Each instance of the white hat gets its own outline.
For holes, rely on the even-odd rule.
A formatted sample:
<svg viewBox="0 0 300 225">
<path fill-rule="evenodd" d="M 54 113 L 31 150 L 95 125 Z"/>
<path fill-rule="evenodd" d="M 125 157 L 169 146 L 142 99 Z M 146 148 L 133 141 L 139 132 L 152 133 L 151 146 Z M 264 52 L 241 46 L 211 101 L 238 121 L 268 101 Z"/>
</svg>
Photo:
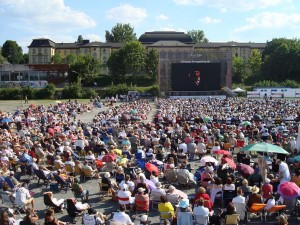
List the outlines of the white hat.
<svg viewBox="0 0 300 225">
<path fill-rule="evenodd" d="M 156 186 L 158 188 L 162 187 L 162 185 L 159 181 L 158 183 L 157 181 Z"/>
<path fill-rule="evenodd" d="M 147 222 L 148 220 L 148 216 L 147 215 L 143 215 L 142 217 L 141 215 L 140 221 L 143 222 Z"/>
<path fill-rule="evenodd" d="M 151 153 L 153 153 L 153 149 L 151 148 L 149 148 L 148 152 Z"/>
<path fill-rule="evenodd" d="M 120 189 L 123 190 L 128 190 L 128 185 L 124 183 L 120 185 Z"/>
<path fill-rule="evenodd" d="M 68 146 L 70 145 L 70 142 L 65 142 L 65 145 Z"/>
<path fill-rule="evenodd" d="M 170 168 L 173 168 L 171 169 L 175 168 L 175 165 L 174 164 L 170 164 Z"/>
<path fill-rule="evenodd" d="M 142 193 L 146 190 L 144 188 L 140 187 L 139 189 L 138 187 L 138 192 L 141 193 Z"/>
<path fill-rule="evenodd" d="M 269 178 L 265 178 L 265 183 L 269 184 L 270 183 L 270 179 Z"/>
<path fill-rule="evenodd" d="M 105 172 L 104 177 L 106 178 L 110 178 L 110 176 L 111 176 L 109 172 Z"/>
</svg>

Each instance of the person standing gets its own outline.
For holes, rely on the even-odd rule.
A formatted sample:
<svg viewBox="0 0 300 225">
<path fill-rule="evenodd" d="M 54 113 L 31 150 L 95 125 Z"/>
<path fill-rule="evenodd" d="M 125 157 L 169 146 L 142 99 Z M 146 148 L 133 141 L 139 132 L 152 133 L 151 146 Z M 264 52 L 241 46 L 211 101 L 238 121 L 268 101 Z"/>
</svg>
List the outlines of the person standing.
<svg viewBox="0 0 300 225">
<path fill-rule="evenodd" d="M 119 209 L 120 211 L 114 214 L 112 221 L 118 224 L 123 225 L 132 225 L 134 224 L 130 218 L 128 214 L 125 213 L 126 207 L 125 205 L 120 205 Z"/>
<path fill-rule="evenodd" d="M 292 180 L 291 179 L 291 177 L 288 165 L 286 164 L 288 163 L 286 163 L 280 159 L 278 159 L 277 164 L 279 165 L 279 169 L 278 174 L 279 172 L 279 177 L 280 183 L 284 183 L 284 182 Z"/>
</svg>

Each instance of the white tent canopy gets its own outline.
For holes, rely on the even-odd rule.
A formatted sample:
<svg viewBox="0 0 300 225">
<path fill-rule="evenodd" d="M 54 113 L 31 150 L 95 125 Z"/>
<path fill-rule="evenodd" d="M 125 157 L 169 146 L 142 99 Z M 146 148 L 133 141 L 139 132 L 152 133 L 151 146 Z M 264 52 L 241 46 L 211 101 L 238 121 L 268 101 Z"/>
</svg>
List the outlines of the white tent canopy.
<svg viewBox="0 0 300 225">
<path fill-rule="evenodd" d="M 246 91 L 238 87 L 232 90 L 232 91 L 237 93 L 241 92 L 245 92 Z"/>
</svg>

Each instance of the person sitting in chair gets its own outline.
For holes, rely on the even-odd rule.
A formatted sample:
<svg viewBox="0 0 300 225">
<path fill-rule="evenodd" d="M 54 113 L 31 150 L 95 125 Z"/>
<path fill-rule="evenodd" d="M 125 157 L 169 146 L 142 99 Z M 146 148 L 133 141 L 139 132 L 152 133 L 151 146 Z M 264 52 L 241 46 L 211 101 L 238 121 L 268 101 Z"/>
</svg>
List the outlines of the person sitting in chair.
<svg viewBox="0 0 300 225">
<path fill-rule="evenodd" d="M 84 213 L 82 217 L 82 219 L 83 225 L 89 225 L 95 222 L 95 225 L 100 224 L 105 224 L 108 220 L 110 216 L 111 215 L 104 215 L 103 213 L 99 212 L 98 212 L 94 209 L 93 208 L 89 208 L 88 211 L 88 213 Z"/>
<path fill-rule="evenodd" d="M 34 209 L 35 202 L 33 197 L 31 197 L 31 196 L 28 189 L 26 187 L 27 184 L 25 182 L 23 183 L 22 183 L 21 187 L 16 190 L 16 197 L 15 201 L 17 206 L 25 207 L 26 206 L 30 204 L 31 204 L 33 211 Z"/>
<path fill-rule="evenodd" d="M 57 199 L 53 197 L 53 193 L 51 192 L 44 192 L 44 195 L 48 195 L 49 196 L 51 200 L 56 206 L 61 207 L 61 211 L 63 211 L 64 203 L 63 205 L 64 199 L 61 199 L 57 200 Z"/>
<path fill-rule="evenodd" d="M 74 185 L 73 183 L 71 190 L 72 188 L 72 190 L 75 194 L 79 194 L 84 201 L 88 201 L 89 191 L 90 190 L 84 190 L 82 186 L 82 185 L 79 184 L 79 182 L 78 178 L 74 178 Z"/>
</svg>

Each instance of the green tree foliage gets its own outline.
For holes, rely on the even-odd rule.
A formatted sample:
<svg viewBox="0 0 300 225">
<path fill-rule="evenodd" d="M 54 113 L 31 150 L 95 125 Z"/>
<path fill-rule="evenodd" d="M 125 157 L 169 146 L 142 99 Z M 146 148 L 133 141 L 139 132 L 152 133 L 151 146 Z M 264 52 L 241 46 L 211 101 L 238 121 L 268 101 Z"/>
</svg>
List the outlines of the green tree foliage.
<svg viewBox="0 0 300 225">
<path fill-rule="evenodd" d="M 193 42 L 197 43 L 201 42 L 205 42 L 206 43 L 210 41 L 206 38 L 203 30 L 192 30 L 187 32 L 191 37 L 193 40 Z"/>
<path fill-rule="evenodd" d="M 255 87 L 282 87 L 299 88 L 300 86 L 300 82 L 299 82 L 292 80 L 288 80 L 281 82 L 277 82 L 273 80 L 264 80 L 257 82 L 252 85 Z"/>
<path fill-rule="evenodd" d="M 128 73 L 134 74 L 142 71 L 145 67 L 146 51 L 145 47 L 138 41 L 131 41 L 133 42 L 128 42 L 122 49 L 124 52 L 125 57 L 124 60 L 126 71 Z"/>
<path fill-rule="evenodd" d="M 235 83 L 241 83 L 243 80 L 245 76 L 245 74 L 246 68 L 245 63 L 242 57 L 233 57 L 232 62 L 232 81 Z"/>
<path fill-rule="evenodd" d="M 113 52 L 112 53 L 108 61 L 107 60 L 107 65 L 110 70 L 111 75 L 113 76 L 114 80 L 123 81 L 124 81 L 124 76 L 127 74 L 136 74 L 142 72 L 144 72 L 146 63 L 146 50 L 139 41 L 133 41 L 124 45 L 124 47 L 120 48 L 120 49 Z"/>
<path fill-rule="evenodd" d="M 300 40 L 294 39 L 290 39 L 281 38 L 277 39 L 273 39 L 272 41 L 268 42 L 264 50 L 263 55 L 262 79 L 266 80 L 270 80 L 283 81 L 288 79 L 293 80 L 300 81 Z"/>
<path fill-rule="evenodd" d="M 251 72 L 251 76 L 257 77 L 260 76 L 261 72 L 262 62 L 262 53 L 256 49 L 254 49 L 253 51 L 252 49 L 249 59 L 248 64 L 250 72 Z"/>
<path fill-rule="evenodd" d="M 145 67 L 146 72 L 151 79 L 155 81 L 157 80 L 158 72 L 159 55 L 157 50 L 156 49 L 152 49 L 147 53 L 146 60 L 145 65 L 146 63 L 146 69 Z"/>
<path fill-rule="evenodd" d="M 91 82 L 95 80 L 100 74 L 101 64 L 102 66 L 100 59 L 95 58 L 90 55 L 78 55 L 75 63 L 70 65 L 70 70 L 69 79 L 71 82 L 75 82 L 81 84 L 81 80 L 84 80 L 84 82 Z"/>
<path fill-rule="evenodd" d="M 77 39 L 77 43 L 82 43 L 83 42 L 83 38 L 82 35 L 79 35 Z"/>
<path fill-rule="evenodd" d="M 3 55 L 2 54 L 2 48 L 0 48 L 0 65 L 5 63 L 7 61 Z"/>
<path fill-rule="evenodd" d="M 29 62 L 29 56 L 26 52 L 25 54 L 24 52 L 23 57 L 22 63 L 24 64 L 28 64 Z"/>
<path fill-rule="evenodd" d="M 73 53 L 71 53 L 67 55 L 65 59 L 65 63 L 72 65 L 76 63 L 77 61 L 77 55 Z"/>
<path fill-rule="evenodd" d="M 16 41 L 8 40 L 3 44 L 2 49 L 2 56 L 6 58 L 9 63 L 14 64 L 18 64 L 22 63 L 23 59 L 23 53 L 22 48 L 18 45 Z"/>
<path fill-rule="evenodd" d="M 131 24 L 127 24 L 117 23 L 117 25 L 112 28 L 111 32 L 110 32 L 106 30 L 105 34 L 106 42 L 109 43 L 124 43 L 137 40 L 136 33 L 134 33 L 134 28 L 129 25 Z"/>
<path fill-rule="evenodd" d="M 52 60 L 51 58 L 52 63 L 56 64 L 60 64 L 64 62 L 64 61 L 61 55 L 59 54 L 55 54 L 52 56 Z"/>
</svg>

